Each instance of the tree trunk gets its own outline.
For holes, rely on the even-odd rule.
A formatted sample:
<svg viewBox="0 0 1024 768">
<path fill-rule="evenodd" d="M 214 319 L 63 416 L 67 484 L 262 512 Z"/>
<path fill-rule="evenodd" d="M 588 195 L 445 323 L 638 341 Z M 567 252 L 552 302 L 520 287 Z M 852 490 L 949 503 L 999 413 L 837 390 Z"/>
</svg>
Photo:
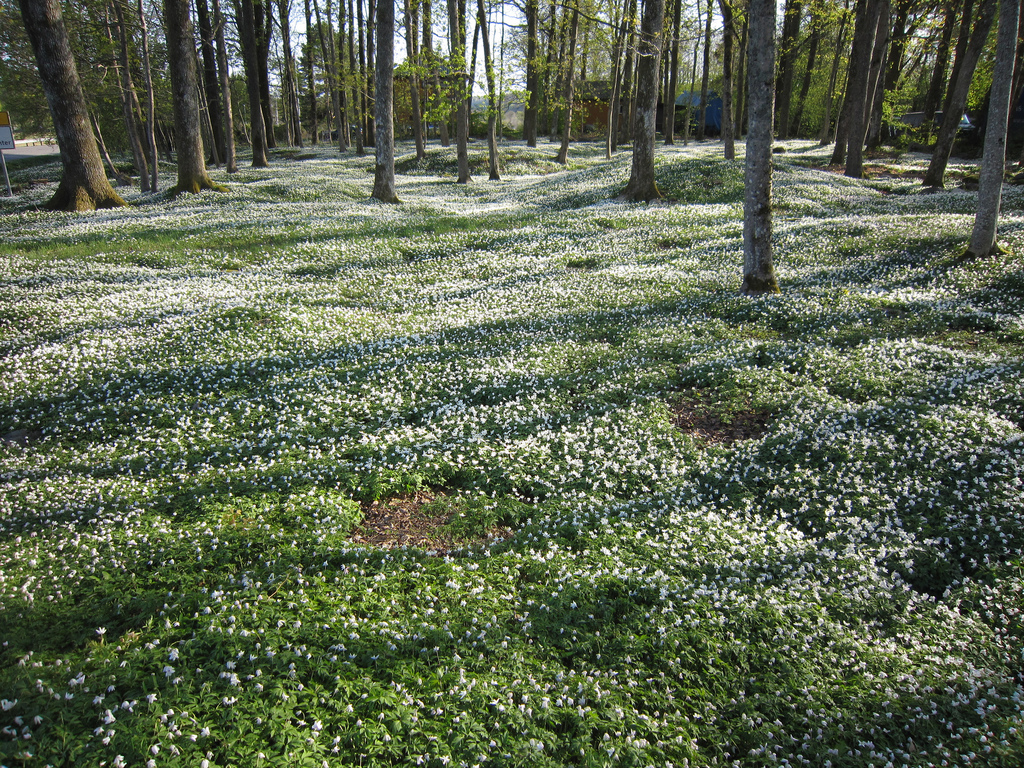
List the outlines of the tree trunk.
<svg viewBox="0 0 1024 768">
<path fill-rule="evenodd" d="M 708 0 L 703 42 L 703 66 L 702 79 L 696 139 L 700 141 L 705 138 L 706 130 L 706 117 L 708 101 L 710 66 L 712 19 L 713 9 L 712 0 Z"/>
<path fill-rule="evenodd" d="M 207 174 L 201 134 L 194 36 L 188 0 L 164 0 L 164 11 L 172 89 L 178 176 L 175 192 L 195 194 L 204 189 L 224 190 L 223 186 L 215 184 Z"/>
<path fill-rule="evenodd" d="M 936 51 L 936 59 L 924 105 L 924 115 L 923 124 L 930 129 L 940 102 L 942 95 L 952 36 L 957 14 L 955 4 L 950 3 L 945 6 L 943 26 L 939 38 L 939 42 Z"/>
<path fill-rule="evenodd" d="M 134 105 L 136 100 L 135 87 L 131 74 L 128 41 L 128 32 L 121 3 L 116 0 L 112 3 L 118 30 L 118 49 L 120 82 L 120 93 L 126 128 L 137 172 L 140 178 L 140 187 L 143 192 L 149 192 L 149 170 L 145 150 L 141 140 L 135 115 Z"/>
<path fill-rule="evenodd" d="M 60 151 L 63 171 L 57 191 L 46 205 L 49 210 L 81 211 L 123 206 L 124 202 L 107 181 L 95 139 L 89 125 L 88 110 L 58 0 L 19 0 L 24 25 L 35 56 L 44 92 L 49 106 Z"/>
<path fill-rule="evenodd" d="M 735 33 L 732 8 L 729 0 L 719 0 L 723 21 L 723 72 L 721 130 L 721 136 L 724 146 L 724 157 L 728 160 L 735 160 L 735 144 L 733 130 L 732 101 L 733 77 L 732 67 L 733 63 L 733 46 Z"/>
<path fill-rule="evenodd" d="M 742 138 L 744 131 L 745 94 L 747 83 L 747 79 L 745 71 L 748 42 L 748 14 L 743 13 L 743 23 L 739 49 L 739 61 L 737 69 L 736 86 L 736 95 L 734 113 L 734 138 Z"/>
<path fill-rule="evenodd" d="M 945 171 L 963 112 L 976 66 L 985 45 L 995 16 L 998 0 L 982 0 L 968 45 L 965 50 L 948 105 L 944 113 L 930 164 L 922 184 L 927 187 L 943 187 Z"/>
<path fill-rule="evenodd" d="M 349 18 L 349 32 L 348 39 L 350 80 L 353 86 L 352 110 L 354 114 L 352 123 L 356 128 L 356 155 L 360 157 L 365 156 L 365 150 L 362 127 L 363 121 L 363 112 L 362 89 L 357 85 L 361 82 L 360 71 L 357 66 L 355 38 L 359 36 L 361 41 L 361 35 L 356 34 L 356 28 L 353 0 L 348 0 Z"/>
<path fill-rule="evenodd" d="M 948 112 L 953 93 L 959 78 L 959 74 L 963 65 L 964 59 L 971 37 L 974 4 L 975 0 L 964 0 L 962 17 L 960 23 L 952 68 L 942 104 L 942 112 Z"/>
<path fill-rule="evenodd" d="M 566 166 L 571 131 L 573 104 L 573 81 L 577 42 L 579 30 L 579 0 L 575 0 L 568 32 L 569 38 L 569 49 L 567 65 L 567 70 L 564 75 L 564 84 L 563 97 L 564 101 L 562 139 L 560 149 L 555 161 Z M 660 2 L 663 0 L 648 0 L 652 2 Z M 654 86 L 657 91 L 657 82 Z"/>
<path fill-rule="evenodd" d="M 841 60 L 841 54 L 845 46 L 845 35 L 849 17 L 849 0 L 845 0 L 844 10 L 837 35 L 837 40 L 830 73 L 829 85 L 826 92 L 823 122 L 819 134 L 819 146 L 825 146 L 828 142 L 831 126 L 832 107 L 835 100 L 836 88 Z"/>
<path fill-rule="evenodd" d="M 654 166 L 657 105 L 664 16 L 664 0 L 646 0 L 640 29 L 636 119 L 630 180 L 619 198 L 624 200 L 648 202 L 663 197 L 656 184 Z"/>
<path fill-rule="evenodd" d="M 213 138 L 211 149 L 215 150 L 217 158 L 226 156 L 222 115 L 214 35 L 207 0 L 196 0 L 196 8 L 199 25 L 200 43 L 203 60 L 203 81 L 205 88 L 208 112 Z"/>
<path fill-rule="evenodd" d="M 122 186 L 132 186 L 131 178 L 117 169 L 107 150 L 102 134 L 100 126 L 95 117 L 94 113 L 90 111 L 89 116 L 100 153 L 110 170 L 111 174 L 114 178 L 117 185 Z"/>
<path fill-rule="evenodd" d="M 375 144 L 375 96 L 374 92 L 376 67 L 374 46 L 376 9 L 375 0 L 368 0 L 365 36 L 367 61 L 366 66 L 367 114 L 367 126 L 366 143 L 371 146 Z M 370 119 L 371 115 L 374 119 Z"/>
<path fill-rule="evenodd" d="M 552 36 L 557 26 L 558 32 L 558 51 L 556 59 L 553 63 L 555 72 L 554 81 L 551 87 L 551 97 L 549 101 L 548 127 L 549 131 L 549 142 L 554 143 L 558 135 L 559 124 L 558 117 L 561 105 L 559 95 L 564 89 L 565 82 L 566 50 L 569 27 L 566 22 L 566 17 L 564 11 L 560 21 L 556 24 L 557 17 L 553 16 L 552 25 Z M 471 71 L 475 71 L 474 67 Z"/>
<path fill-rule="evenodd" d="M 224 110 L 225 142 L 225 160 L 227 173 L 232 174 L 237 172 L 234 131 L 235 131 L 230 85 L 230 75 L 224 29 L 225 23 L 221 13 L 220 0 L 213 0 L 214 21 L 220 86 Z"/>
<path fill-rule="evenodd" d="M 157 128 L 156 124 L 155 91 L 153 83 L 151 62 L 148 37 L 148 26 L 142 0 L 138 0 L 137 11 L 140 25 L 142 52 L 143 75 L 145 80 L 147 103 L 147 113 L 145 129 L 145 137 L 148 147 L 151 173 L 150 182 L 150 193 L 158 192 L 159 159 L 156 135 Z"/>
<path fill-rule="evenodd" d="M 264 123 L 264 132 L 268 149 L 276 148 L 269 79 L 269 54 L 272 32 L 272 13 L 265 6 L 263 0 L 250 0 L 253 10 L 254 27 L 256 35 L 257 70 L 261 111 Z"/>
<path fill-rule="evenodd" d="M 751 0 L 749 11 L 749 126 L 746 145 L 744 217 L 744 256 L 743 279 L 740 290 L 743 295 L 754 295 L 780 292 L 773 265 L 771 200 L 772 196 L 772 174 L 773 102 L 774 93 L 776 0 Z"/>
<path fill-rule="evenodd" d="M 853 144 L 858 144 L 858 158 L 862 153 L 865 105 L 868 97 L 868 82 L 875 31 L 877 27 L 877 17 L 873 14 L 879 0 L 858 0 L 854 34 L 847 79 L 846 95 L 843 113 L 841 130 L 844 135 L 844 142 L 838 142 L 832 157 L 833 163 L 845 162 L 848 175 L 855 168 L 860 168 L 860 162 L 851 167 L 849 156 Z M 852 175 L 859 178 L 860 170 Z"/>
<path fill-rule="evenodd" d="M 411 117 L 417 161 L 425 159 L 425 151 L 419 93 L 418 60 L 418 0 L 404 0 L 407 59 L 409 64 L 409 83 L 411 106 Z"/>
<path fill-rule="evenodd" d="M 303 143 L 298 98 L 298 90 L 295 62 L 292 50 L 290 36 L 290 0 L 278 0 L 279 22 L 281 33 L 284 63 L 285 91 L 285 108 L 293 128 L 293 139 L 296 146 L 302 149 Z"/>
<path fill-rule="evenodd" d="M 318 140 L 319 124 L 317 111 L 318 111 L 315 80 L 314 53 L 314 47 L 310 37 L 310 31 L 313 25 L 312 20 L 312 12 L 310 0 L 304 0 L 304 5 L 306 28 L 306 48 L 307 52 L 306 61 L 307 90 L 308 94 L 311 130 L 310 135 L 311 146 L 316 146 Z"/>
<path fill-rule="evenodd" d="M 1006 156 L 1006 141 L 1010 110 L 1010 100 L 1018 39 L 1018 28 L 1021 0 L 1001 0 L 995 63 L 991 90 L 983 156 L 980 173 L 977 212 L 967 257 L 984 257 L 1001 250 L 996 243 L 997 227 Z"/>
<path fill-rule="evenodd" d="M 393 90 L 394 46 L 394 1 L 383 0 L 377 4 L 376 27 L 376 42 L 377 54 L 375 76 L 375 176 L 372 197 L 384 203 L 399 203 L 395 187 Z"/>
<path fill-rule="evenodd" d="M 539 0 L 526 0 L 525 12 L 527 25 L 527 58 L 526 79 L 527 101 L 524 113 L 523 133 L 527 146 L 536 148 L 537 140 L 537 115 L 539 103 L 539 72 L 537 56 L 538 36 Z"/>
<path fill-rule="evenodd" d="M 608 118 L 608 130 L 606 138 L 606 158 L 610 159 L 612 155 L 617 149 L 619 130 L 622 78 L 623 80 L 622 61 L 631 7 L 635 8 L 635 0 L 623 0 L 622 13 L 619 30 L 613 46 L 613 66 Z"/>
<path fill-rule="evenodd" d="M 618 91 L 619 97 L 616 114 L 616 139 L 612 147 L 613 153 L 618 149 L 618 143 L 627 141 L 631 130 L 629 122 L 633 115 L 632 107 L 627 107 L 625 121 L 622 117 L 622 106 L 624 99 L 629 106 L 633 103 L 634 89 L 634 70 L 636 54 L 636 30 L 637 4 L 636 0 L 630 0 L 626 17 L 627 31 L 625 46 L 625 62 Z"/>
<path fill-rule="evenodd" d="M 679 51 L 681 28 L 681 16 L 682 0 L 673 0 L 672 41 L 668 92 L 664 104 L 664 124 L 663 129 L 664 141 L 666 145 L 674 145 L 675 107 L 675 102 L 678 85 Z"/>
<path fill-rule="evenodd" d="M 783 140 L 789 138 L 790 110 L 796 59 L 798 51 L 797 44 L 800 30 L 802 11 L 802 0 L 786 0 L 783 22 L 782 35 L 779 45 L 779 56 L 777 92 L 776 97 L 777 127 L 778 139 Z"/>
<path fill-rule="evenodd" d="M 500 180 L 500 169 L 496 133 L 496 118 L 498 111 L 498 104 L 496 100 L 496 86 L 491 51 L 488 25 L 484 0 L 478 0 L 478 21 L 481 31 L 484 54 L 485 73 L 488 91 L 488 132 L 489 180 Z"/>
<path fill-rule="evenodd" d="M 253 0 L 235 0 L 236 16 L 245 72 L 250 116 L 252 155 L 252 167 L 268 167 L 268 142 L 260 97 L 260 87 L 258 69 L 257 42 L 253 4 Z"/>
<path fill-rule="evenodd" d="M 882 73 L 885 69 L 885 60 L 889 44 L 891 0 L 880 0 L 876 13 L 878 21 L 875 32 L 869 76 L 863 126 L 865 135 L 862 140 L 860 157 L 861 165 L 859 179 L 863 174 L 863 149 L 871 140 L 871 133 L 875 127 L 875 118 L 877 114 L 879 128 L 884 92 Z M 856 156 L 851 150 L 851 156 Z"/>
<path fill-rule="evenodd" d="M 338 137 L 339 152 L 344 152 L 347 148 L 345 142 L 342 121 L 341 96 L 336 58 L 333 44 L 334 32 L 331 14 L 331 5 L 329 0 L 326 9 L 327 22 L 322 22 L 318 3 L 314 0 L 313 6 L 317 22 L 317 27 L 322 55 L 328 76 L 329 89 L 334 110 L 335 127 Z M 324 29 L 325 25 L 330 35 L 325 37 Z"/>
<path fill-rule="evenodd" d="M 816 16 L 811 19 L 811 29 L 809 39 L 809 46 L 806 70 L 801 84 L 791 125 L 793 133 L 798 136 L 802 136 L 802 122 L 806 101 L 815 67 L 821 35 L 821 26 Z"/>
<path fill-rule="evenodd" d="M 456 120 L 458 175 L 457 183 L 463 184 L 471 182 L 468 157 L 469 111 L 465 95 L 466 81 L 466 63 L 465 59 L 466 47 L 465 0 L 447 0 L 449 19 L 450 38 L 453 76 L 457 78 L 456 98 L 457 102 L 456 113 Z"/>
</svg>

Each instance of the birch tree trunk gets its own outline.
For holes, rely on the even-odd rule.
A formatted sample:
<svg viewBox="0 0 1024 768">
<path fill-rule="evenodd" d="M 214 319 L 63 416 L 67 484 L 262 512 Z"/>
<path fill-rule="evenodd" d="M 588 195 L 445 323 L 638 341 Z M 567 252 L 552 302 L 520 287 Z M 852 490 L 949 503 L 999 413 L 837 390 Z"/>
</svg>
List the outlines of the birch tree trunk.
<svg viewBox="0 0 1024 768">
<path fill-rule="evenodd" d="M 740 290 L 743 295 L 755 295 L 780 292 L 773 265 L 771 200 L 772 196 L 772 153 L 775 59 L 776 0 L 751 0 L 749 11 L 749 88 L 749 124 L 746 145 L 744 217 L 744 256 L 743 279 Z"/>
<path fill-rule="evenodd" d="M 1018 43 L 1018 28 L 1021 0 L 1000 0 L 999 22 L 995 62 L 979 184 L 977 212 L 967 257 L 985 257 L 1003 250 L 996 243 L 997 229 L 1006 156 L 1006 142 L 1009 119 L 1013 74 Z"/>
</svg>

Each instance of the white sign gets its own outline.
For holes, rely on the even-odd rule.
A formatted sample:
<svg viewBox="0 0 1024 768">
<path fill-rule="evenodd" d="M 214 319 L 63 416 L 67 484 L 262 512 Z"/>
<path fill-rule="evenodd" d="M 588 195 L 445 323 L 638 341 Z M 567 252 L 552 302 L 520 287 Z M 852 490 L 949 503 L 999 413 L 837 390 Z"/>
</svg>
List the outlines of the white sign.
<svg viewBox="0 0 1024 768">
<path fill-rule="evenodd" d="M 15 149 L 15 144 L 12 127 L 8 125 L 0 125 L 0 150 L 11 150 Z"/>
</svg>

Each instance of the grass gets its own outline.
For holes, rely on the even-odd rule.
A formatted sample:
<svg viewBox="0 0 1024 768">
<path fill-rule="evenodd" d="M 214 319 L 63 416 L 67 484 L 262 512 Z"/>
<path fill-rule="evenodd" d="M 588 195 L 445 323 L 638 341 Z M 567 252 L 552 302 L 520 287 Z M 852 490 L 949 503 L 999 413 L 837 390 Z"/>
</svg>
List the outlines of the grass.
<svg viewBox="0 0 1024 768">
<path fill-rule="evenodd" d="M 128 192 L 129 209 L 75 215 L 38 213 L 60 171 L 53 163 L 10 164 L 20 197 L 0 200 L 0 434 L 0 572 L 0 764 L 40 766 L 510 766 L 1019 765 L 1023 759 L 1021 658 L 1024 651 L 1024 384 L 1021 255 L 962 263 L 976 195 L 958 188 L 924 195 L 911 178 L 927 157 L 890 158 L 893 179 L 859 182 L 820 170 L 828 155 L 797 141 L 776 159 L 775 237 L 781 296 L 740 298 L 742 170 L 713 143 L 659 149 L 658 180 L 669 201 L 644 206 L 610 202 L 629 176 L 628 154 L 604 161 L 602 146 L 574 145 L 568 169 L 550 167 L 554 148 L 507 147 L 503 182 L 453 183 L 454 152 L 433 147 L 421 164 L 402 146 L 398 207 L 370 202 L 372 161 L 324 148 L 280 154 L 270 168 L 215 175 L 230 191 L 177 200 Z M 1024 252 L 1021 190 L 1005 190 L 1001 240 Z"/>
</svg>

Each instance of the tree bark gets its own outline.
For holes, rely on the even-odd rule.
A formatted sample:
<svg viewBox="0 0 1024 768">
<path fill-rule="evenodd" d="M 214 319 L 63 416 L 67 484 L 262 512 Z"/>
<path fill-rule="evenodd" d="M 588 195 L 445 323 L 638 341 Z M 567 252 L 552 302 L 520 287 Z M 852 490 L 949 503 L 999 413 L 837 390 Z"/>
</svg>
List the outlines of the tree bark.
<svg viewBox="0 0 1024 768">
<path fill-rule="evenodd" d="M 203 60 L 203 73 L 209 118 L 213 135 L 213 147 L 218 157 L 224 157 L 226 153 L 224 137 L 221 104 L 214 35 L 207 0 L 196 0 L 196 8 L 199 25 L 200 43 Z"/>
<path fill-rule="evenodd" d="M 949 102 L 945 110 L 930 164 L 923 181 L 924 186 L 941 188 L 944 184 L 944 174 L 966 103 L 971 83 L 978 61 L 986 43 L 996 12 L 998 0 L 982 0 L 969 41 L 964 53 L 955 84 L 951 91 Z"/>
<path fill-rule="evenodd" d="M 854 178 L 861 178 L 863 174 L 863 148 L 866 129 L 866 114 L 871 95 L 870 78 L 876 31 L 879 25 L 878 9 L 882 0 L 865 0 L 862 13 L 858 14 L 857 25 L 855 29 L 846 100 L 847 144 L 846 152 L 845 175 Z"/>
<path fill-rule="evenodd" d="M 220 86 L 224 110 L 225 160 L 227 173 L 232 174 L 237 172 L 237 166 L 234 134 L 235 130 L 232 101 L 230 87 L 230 76 L 226 43 L 224 33 L 225 22 L 221 13 L 220 0 L 213 0 L 214 21 Z"/>
<path fill-rule="evenodd" d="M 452 75 L 457 78 L 456 99 L 456 134 L 458 174 L 457 183 L 463 184 L 471 182 L 468 157 L 469 111 L 465 95 L 466 81 L 466 63 L 465 59 L 466 45 L 465 4 L 464 0 L 447 0 L 452 63 Z"/>
<path fill-rule="evenodd" d="M 478 22 L 480 26 L 483 44 L 485 71 L 488 92 L 488 132 L 489 180 L 495 181 L 500 179 L 500 166 L 498 154 L 496 131 L 496 119 L 499 106 L 496 100 L 496 88 L 488 25 L 484 0 L 478 0 Z"/>
<path fill-rule="evenodd" d="M 772 176 L 773 100 L 774 96 L 776 0 L 751 0 L 749 11 L 749 126 L 746 145 L 744 214 L 744 256 L 743 279 L 740 291 L 744 296 L 780 292 L 773 265 L 771 200 L 772 196 Z"/>
<path fill-rule="evenodd" d="M 733 46 L 735 33 L 732 7 L 729 0 L 718 0 L 723 19 L 723 74 L 721 128 L 721 136 L 724 146 L 724 157 L 728 160 L 735 160 L 735 144 L 733 130 L 732 101 L 733 77 Z"/>
<path fill-rule="evenodd" d="M 949 50 L 952 40 L 952 35 L 956 20 L 956 6 L 953 2 L 945 6 L 943 26 L 939 38 L 939 42 L 936 51 L 936 59 L 924 105 L 924 115 L 923 124 L 930 129 L 940 102 L 942 95 L 949 55 Z"/>
<path fill-rule="evenodd" d="M 411 106 L 411 117 L 417 161 L 425 159 L 425 151 L 422 119 L 419 96 L 418 57 L 418 0 L 404 0 L 407 59 L 409 66 L 409 83 Z"/>
<path fill-rule="evenodd" d="M 797 45 L 801 25 L 802 7 L 802 0 L 786 0 L 783 21 L 782 36 L 780 42 L 776 104 L 778 139 L 783 140 L 789 138 L 790 110 L 796 59 L 798 50 Z"/>
<path fill-rule="evenodd" d="M 149 170 L 146 155 L 139 132 L 134 107 L 136 101 L 135 86 L 131 75 L 128 42 L 128 31 L 121 3 L 117 0 L 112 3 L 118 30 L 118 47 L 121 101 L 126 127 L 135 165 L 140 178 L 140 187 L 143 192 L 149 192 Z"/>
<path fill-rule="evenodd" d="M 845 36 L 849 18 L 849 0 L 844 0 L 844 11 L 837 34 L 835 50 L 831 67 L 829 83 L 825 98 L 825 105 L 823 122 L 818 137 L 820 146 L 825 146 L 828 142 L 831 126 L 832 107 L 836 96 L 836 87 L 841 60 L 841 53 L 845 46 Z"/>
<path fill-rule="evenodd" d="M 257 44 L 253 0 L 234 0 L 245 73 L 250 116 L 252 155 L 252 167 L 268 167 L 268 141 L 260 96 L 259 68 L 257 52 Z"/>
<path fill-rule="evenodd" d="M 673 0 L 672 39 L 669 80 L 669 84 L 664 105 L 664 124 L 663 129 L 664 141 L 666 145 L 675 145 L 674 133 L 676 106 L 675 102 L 678 86 L 679 51 L 681 28 L 681 18 L 682 0 Z"/>
<path fill-rule="evenodd" d="M 734 138 L 742 138 L 744 131 L 745 94 L 747 83 L 747 78 L 745 73 L 746 59 L 748 44 L 748 14 L 744 13 L 742 17 L 743 21 L 739 50 L 736 83 L 736 93 L 734 113 Z"/>
<path fill-rule="evenodd" d="M 563 92 L 564 106 L 562 111 L 563 115 L 562 142 L 555 161 L 565 166 L 567 162 L 572 120 L 573 104 L 573 81 L 577 42 L 579 30 L 579 0 L 574 1 L 569 29 L 569 49 L 567 65 L 567 70 L 564 75 Z M 648 0 L 652 2 L 660 2 L 663 0 Z M 655 81 L 655 92 L 658 86 Z"/>
<path fill-rule="evenodd" d="M 654 166 L 657 104 L 664 18 L 664 0 L 646 0 L 640 28 L 636 118 L 630 179 L 620 198 L 627 201 L 644 202 L 663 198 L 656 184 Z"/>
<path fill-rule="evenodd" d="M 861 165 L 859 178 L 863 173 L 863 150 L 871 141 L 871 132 L 876 128 L 876 117 L 878 121 L 877 127 L 880 128 L 881 113 L 884 94 L 883 73 L 886 67 L 886 56 L 889 45 L 891 8 L 891 0 L 880 0 L 876 12 L 878 19 L 874 38 L 863 124 L 864 134 L 861 145 L 860 158 Z M 852 151 L 850 156 L 856 156 Z"/>
<path fill-rule="evenodd" d="M 207 174 L 201 132 L 194 38 L 188 0 L 164 0 L 164 9 L 170 71 L 173 95 L 173 105 L 178 176 L 175 192 L 196 194 L 205 189 L 225 190 L 223 186 L 214 183 Z"/>
<path fill-rule="evenodd" d="M 376 9 L 375 0 L 368 0 L 365 36 L 367 61 L 366 68 L 367 110 L 368 117 L 366 143 L 371 146 L 375 145 L 375 120 L 376 115 L 375 75 L 376 70 L 374 41 L 375 35 L 375 27 Z M 371 115 L 374 119 L 369 119 Z"/>
<path fill-rule="evenodd" d="M 960 71 L 971 37 L 974 4 L 975 0 L 964 0 L 963 10 L 956 43 L 952 68 L 942 102 L 942 112 L 948 112 L 951 99 L 958 80 Z"/>
<path fill-rule="evenodd" d="M 710 69 L 711 40 L 713 5 L 713 0 L 708 0 L 703 43 L 703 66 L 700 101 L 697 127 L 696 140 L 700 141 L 705 138 L 706 130 L 706 116 L 708 104 L 708 100 Z"/>
<path fill-rule="evenodd" d="M 24 25 L 35 56 L 44 92 L 49 106 L 60 151 L 63 171 L 57 191 L 45 207 L 51 210 L 81 211 L 124 206 L 124 202 L 107 181 L 95 139 L 89 125 L 88 110 L 58 0 L 19 0 Z"/>
<path fill-rule="evenodd" d="M 1000 0 L 1000 6 L 996 53 L 983 156 L 980 174 L 977 211 L 971 240 L 966 256 L 971 257 L 984 257 L 1000 251 L 996 239 L 1006 155 L 1006 142 L 1009 119 L 1013 74 L 1018 43 L 1018 28 L 1021 0 Z"/>
<path fill-rule="evenodd" d="M 309 0 L 304 0 L 304 5 L 306 28 L 306 71 L 310 118 L 310 137 L 311 145 L 315 147 L 318 142 L 319 127 L 317 98 L 316 94 L 314 56 L 314 46 L 310 36 L 313 24 L 312 19 L 312 9 Z"/>
<path fill-rule="evenodd" d="M 809 34 L 809 46 L 806 70 L 801 84 L 791 125 L 792 131 L 796 136 L 801 136 L 803 116 L 806 101 L 817 60 L 817 54 L 821 36 L 821 26 L 817 16 L 813 16 L 811 22 L 811 30 Z"/>
<path fill-rule="evenodd" d="M 361 38 L 361 31 L 357 36 L 353 0 L 348 0 L 349 16 L 349 33 L 348 40 L 350 80 L 353 85 L 352 110 L 354 114 L 352 123 L 356 128 L 356 155 L 360 157 L 365 156 L 365 149 L 363 137 L 363 112 L 364 106 L 362 98 L 362 90 L 359 86 L 361 79 L 360 71 L 357 65 L 355 37 Z"/>
<path fill-rule="evenodd" d="M 376 25 L 376 44 L 377 52 L 375 76 L 375 176 L 372 197 L 384 203 L 399 203 L 395 186 L 393 94 L 394 44 L 394 0 L 382 0 L 377 4 Z"/>
<path fill-rule="evenodd" d="M 278 0 L 279 24 L 281 31 L 284 73 L 285 79 L 285 108 L 288 114 L 293 130 L 293 141 L 297 147 L 302 148 L 303 144 L 298 98 L 298 89 L 295 62 L 291 46 L 290 31 L 290 0 Z"/>
<path fill-rule="evenodd" d="M 149 44 L 148 25 L 143 6 L 142 0 L 138 0 L 137 11 L 140 24 L 142 51 L 143 75 L 145 81 L 147 104 L 147 114 L 144 134 L 148 147 L 151 173 L 150 182 L 150 193 L 158 192 L 159 161 L 158 147 L 156 138 L 157 124 L 155 102 L 155 91 L 153 83 Z"/>
<path fill-rule="evenodd" d="M 274 132 L 273 114 L 270 95 L 269 72 L 269 54 L 272 32 L 272 14 L 264 4 L 263 0 L 249 0 L 252 4 L 256 45 L 257 67 L 261 113 L 264 123 L 264 132 L 268 149 L 276 148 L 276 138 Z"/>
<path fill-rule="evenodd" d="M 525 11 L 527 26 L 527 56 L 526 79 L 527 101 L 524 113 L 524 123 L 523 127 L 524 139 L 528 147 L 536 147 L 537 141 L 537 115 L 539 103 L 539 76 L 537 56 L 538 36 L 539 0 L 526 0 Z"/>
</svg>

